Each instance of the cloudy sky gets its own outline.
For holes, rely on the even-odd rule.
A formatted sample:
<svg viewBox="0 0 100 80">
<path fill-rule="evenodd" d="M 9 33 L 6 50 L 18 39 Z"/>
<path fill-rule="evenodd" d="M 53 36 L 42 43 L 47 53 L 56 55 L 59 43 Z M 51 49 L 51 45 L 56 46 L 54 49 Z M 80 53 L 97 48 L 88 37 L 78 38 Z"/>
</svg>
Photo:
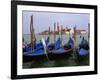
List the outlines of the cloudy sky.
<svg viewBox="0 0 100 80">
<path fill-rule="evenodd" d="M 49 25 L 53 31 L 54 27 L 54 22 L 57 22 L 55 23 L 59 22 L 59 24 L 64 26 L 64 28 L 68 26 L 71 28 L 72 28 L 76 25 L 78 29 L 82 29 L 87 30 L 88 28 L 88 24 L 90 21 L 90 15 L 89 14 L 85 14 L 81 13 L 82 14 L 78 13 L 63 13 L 55 12 L 57 13 L 53 12 L 38 12 L 34 11 L 36 12 L 32 11 L 23 11 L 22 15 L 23 13 L 23 21 L 22 19 L 23 25 L 22 24 L 23 30 L 23 34 L 30 34 L 30 18 L 32 14 L 33 16 L 33 23 L 35 31 L 35 33 L 39 33 L 45 30 L 48 30 Z"/>
</svg>

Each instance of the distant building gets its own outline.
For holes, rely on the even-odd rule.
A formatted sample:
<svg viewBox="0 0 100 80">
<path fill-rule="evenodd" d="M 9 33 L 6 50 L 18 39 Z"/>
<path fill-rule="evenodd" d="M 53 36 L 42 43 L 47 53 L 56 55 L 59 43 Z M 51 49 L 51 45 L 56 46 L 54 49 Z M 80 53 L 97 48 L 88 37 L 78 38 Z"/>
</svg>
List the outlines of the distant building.
<svg viewBox="0 0 100 80">
<path fill-rule="evenodd" d="M 61 33 L 62 31 L 62 35 L 65 34 L 69 34 L 69 31 L 71 35 L 72 34 L 74 33 L 73 27 L 72 29 L 70 28 L 68 29 L 64 29 L 60 30 Z M 54 34 L 54 31 L 51 31 L 49 33 L 49 30 L 46 30 L 38 34 L 43 35 L 45 35 Z M 76 34 L 80 35 L 81 34 L 86 34 L 87 33 L 86 30 L 82 30 L 78 29 L 76 30 Z M 60 34 L 59 33 L 59 31 L 56 31 L 55 32 L 56 35 Z"/>
<path fill-rule="evenodd" d="M 81 30 L 77 29 L 76 32 L 77 35 L 84 34 L 88 33 L 87 32 L 86 30 Z M 74 31 L 72 28 L 70 33 L 72 33 L 73 35 Z"/>
</svg>

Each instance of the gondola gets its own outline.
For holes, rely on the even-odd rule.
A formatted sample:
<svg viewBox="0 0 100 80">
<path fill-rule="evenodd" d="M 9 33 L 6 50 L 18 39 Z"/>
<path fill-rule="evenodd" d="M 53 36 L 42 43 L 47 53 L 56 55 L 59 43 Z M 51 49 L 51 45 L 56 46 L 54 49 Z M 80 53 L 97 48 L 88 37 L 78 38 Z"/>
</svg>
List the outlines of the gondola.
<svg viewBox="0 0 100 80">
<path fill-rule="evenodd" d="M 32 52 L 31 49 L 31 47 L 29 46 L 25 47 L 24 50 L 23 58 L 23 62 L 29 62 L 35 60 L 33 61 L 38 61 L 42 60 L 43 61 L 47 61 L 48 57 L 43 45 L 43 41 L 44 43 L 45 41 L 45 45 L 48 45 L 49 41 L 49 38 L 48 38 L 44 41 L 43 40 L 38 43 L 34 44 L 34 48 Z"/>
<path fill-rule="evenodd" d="M 41 50 L 37 50 L 32 52 L 24 52 L 23 57 L 23 62 L 38 61 L 41 60 L 47 60 L 45 53 L 43 49 L 39 49 Z"/>
<path fill-rule="evenodd" d="M 63 47 L 59 46 L 61 45 L 61 41 L 59 37 L 55 44 L 55 49 L 54 50 L 50 50 L 49 52 L 49 56 L 50 60 L 55 60 L 62 59 L 66 59 L 70 56 L 71 56 L 72 51 L 73 53 L 74 44 L 74 40 L 73 42 L 72 38 L 70 38 L 67 44 L 66 43 Z"/>
<path fill-rule="evenodd" d="M 89 57 L 89 45 L 87 40 L 86 39 L 85 40 L 83 36 L 81 43 L 79 45 L 79 49 L 77 49 L 77 56 L 79 61 L 84 58 Z"/>
</svg>

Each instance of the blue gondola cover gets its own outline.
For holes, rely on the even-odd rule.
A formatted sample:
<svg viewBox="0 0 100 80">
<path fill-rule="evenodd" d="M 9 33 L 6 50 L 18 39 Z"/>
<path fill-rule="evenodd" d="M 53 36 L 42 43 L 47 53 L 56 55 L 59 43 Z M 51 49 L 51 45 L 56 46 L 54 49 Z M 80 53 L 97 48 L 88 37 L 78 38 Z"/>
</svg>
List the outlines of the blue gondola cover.
<svg viewBox="0 0 100 80">
<path fill-rule="evenodd" d="M 60 44 L 61 46 L 61 41 L 59 37 L 55 44 L 55 49 L 59 49 L 61 47 Z"/>
<path fill-rule="evenodd" d="M 45 41 L 45 42 L 47 46 L 50 40 L 49 36 Z"/>
</svg>

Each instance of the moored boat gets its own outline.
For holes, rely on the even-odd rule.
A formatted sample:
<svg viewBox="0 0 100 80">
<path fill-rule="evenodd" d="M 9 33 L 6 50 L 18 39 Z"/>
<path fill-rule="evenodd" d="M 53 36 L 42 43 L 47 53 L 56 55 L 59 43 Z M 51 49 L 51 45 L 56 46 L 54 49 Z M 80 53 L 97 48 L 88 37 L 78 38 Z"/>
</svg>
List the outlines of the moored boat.
<svg viewBox="0 0 100 80">
<path fill-rule="evenodd" d="M 59 37 L 55 44 L 55 49 L 54 50 L 50 50 L 49 52 L 49 56 L 50 60 L 62 59 L 66 59 L 71 56 L 71 53 L 73 53 L 73 45 L 74 45 L 73 41 L 70 41 L 73 39 L 70 38 L 67 44 L 66 44 L 62 47 L 60 46 L 61 44 L 60 38 Z"/>
<path fill-rule="evenodd" d="M 42 39 L 42 42 L 41 39 L 39 43 L 37 43 L 35 35 L 35 31 L 33 25 L 33 15 L 31 16 L 30 25 L 30 40 L 31 40 L 30 44 L 24 47 L 23 52 L 23 62 L 29 62 L 35 60 L 37 61 L 40 60 L 48 59 L 48 55 L 46 53 L 45 45 L 47 45 L 49 41 L 49 38 L 47 38 L 47 40 Z"/>
<path fill-rule="evenodd" d="M 79 49 L 77 49 L 77 56 L 79 61 L 84 58 L 89 57 L 89 45 L 87 40 L 86 39 L 85 40 L 83 36 L 81 43 L 79 45 Z"/>
<path fill-rule="evenodd" d="M 25 51 L 23 55 L 23 62 L 29 62 L 34 60 L 37 61 L 41 60 L 44 61 L 48 60 L 48 56 L 45 49 L 44 48 L 43 42 L 44 42 L 46 46 L 48 43 L 48 37 L 47 40 L 43 41 L 45 40 L 39 41 L 41 42 L 34 45 L 32 46 L 35 46 L 33 50 L 31 52 L 31 47 L 27 47 L 24 49 Z"/>
</svg>

